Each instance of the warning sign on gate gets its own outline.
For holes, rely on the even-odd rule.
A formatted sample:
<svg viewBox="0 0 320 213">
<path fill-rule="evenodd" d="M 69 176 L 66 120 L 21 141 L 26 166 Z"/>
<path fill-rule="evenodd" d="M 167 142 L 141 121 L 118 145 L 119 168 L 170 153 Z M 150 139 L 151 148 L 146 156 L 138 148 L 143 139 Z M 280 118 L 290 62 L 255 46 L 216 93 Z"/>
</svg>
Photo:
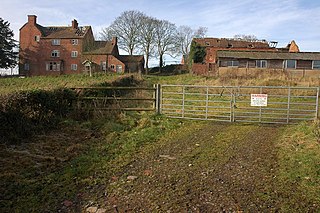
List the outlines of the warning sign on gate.
<svg viewBox="0 0 320 213">
<path fill-rule="evenodd" d="M 251 94 L 251 106 L 267 106 L 267 96 L 269 95 L 265 94 Z"/>
</svg>

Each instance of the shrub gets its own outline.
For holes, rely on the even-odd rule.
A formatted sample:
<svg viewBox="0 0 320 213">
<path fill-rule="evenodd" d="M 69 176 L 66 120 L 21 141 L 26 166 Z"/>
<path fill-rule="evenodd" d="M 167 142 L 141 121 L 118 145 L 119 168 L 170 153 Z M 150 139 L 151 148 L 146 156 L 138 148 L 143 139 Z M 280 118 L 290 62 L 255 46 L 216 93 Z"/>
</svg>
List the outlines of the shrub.
<svg viewBox="0 0 320 213">
<path fill-rule="evenodd" d="M 31 137 L 35 132 L 44 131 L 55 126 L 59 121 L 70 113 L 72 109 L 72 105 L 76 97 L 75 92 L 68 89 L 57 89 L 52 91 L 39 90 L 16 93 L 1 97 L 0 120 L 0 126 L 1 124 L 0 133 L 2 142 L 16 142 L 21 139 Z"/>
</svg>

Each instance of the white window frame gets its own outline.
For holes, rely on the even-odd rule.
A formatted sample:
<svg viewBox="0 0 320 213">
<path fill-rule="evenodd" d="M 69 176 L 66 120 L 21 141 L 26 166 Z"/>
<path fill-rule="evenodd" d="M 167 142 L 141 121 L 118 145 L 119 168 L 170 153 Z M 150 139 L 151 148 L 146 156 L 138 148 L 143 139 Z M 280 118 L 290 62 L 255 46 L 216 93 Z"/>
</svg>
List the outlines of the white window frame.
<svg viewBox="0 0 320 213">
<path fill-rule="evenodd" d="M 52 45 L 57 46 L 61 45 L 60 44 L 60 39 L 53 39 L 52 41 Z"/>
<path fill-rule="evenodd" d="M 122 74 L 122 65 L 116 65 L 116 72 L 120 74 L 121 72 Z"/>
<path fill-rule="evenodd" d="M 101 63 L 101 70 L 106 71 L 107 69 L 107 63 L 105 61 L 101 61 L 100 65 Z"/>
<path fill-rule="evenodd" d="M 239 61 L 237 60 L 228 60 L 227 63 L 227 67 L 239 67 Z"/>
<path fill-rule="evenodd" d="M 51 57 L 60 57 L 60 51 L 58 50 L 53 50 L 51 53 Z"/>
<path fill-rule="evenodd" d="M 256 60 L 256 68 L 267 68 L 267 60 Z"/>
<path fill-rule="evenodd" d="M 61 63 L 59 62 L 47 62 L 46 65 L 46 71 L 51 71 L 49 72 L 54 71 L 52 72 L 59 71 L 57 72 L 61 71 Z"/>
<path fill-rule="evenodd" d="M 289 59 L 285 61 L 285 68 L 288 69 L 296 69 L 297 65 L 297 60 L 296 60 Z M 294 67 L 288 67 L 288 61 L 292 61 L 296 62 L 294 63 Z"/>
<path fill-rule="evenodd" d="M 78 39 L 71 39 L 71 44 L 74 45 L 78 45 Z"/>
<path fill-rule="evenodd" d="M 318 70 L 319 69 L 320 71 L 320 60 L 313 60 L 312 63 L 312 69 L 317 69 Z M 315 62 L 319 63 L 315 66 Z"/>
<path fill-rule="evenodd" d="M 78 68 L 77 64 L 71 64 L 71 70 L 76 71 Z"/>
<path fill-rule="evenodd" d="M 38 42 L 40 41 L 40 35 L 36 35 L 35 37 L 35 41 Z"/>
<path fill-rule="evenodd" d="M 78 51 L 71 51 L 71 57 L 75 58 L 76 57 L 78 56 Z"/>
</svg>

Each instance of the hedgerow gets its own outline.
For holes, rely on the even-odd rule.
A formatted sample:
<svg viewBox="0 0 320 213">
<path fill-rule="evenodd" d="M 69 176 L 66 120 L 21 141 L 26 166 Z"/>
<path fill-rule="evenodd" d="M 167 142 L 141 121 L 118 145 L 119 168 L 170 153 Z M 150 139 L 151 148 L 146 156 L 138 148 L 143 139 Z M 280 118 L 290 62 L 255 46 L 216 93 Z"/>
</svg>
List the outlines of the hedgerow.
<svg viewBox="0 0 320 213">
<path fill-rule="evenodd" d="M 27 91 L 6 95 L 1 97 L 0 116 L 0 138 L 1 142 L 16 142 L 29 137 L 37 133 L 53 128 L 61 119 L 65 117 L 73 110 L 72 105 L 76 98 L 76 93 L 72 90 L 63 88 L 50 91 L 41 90 Z"/>
</svg>

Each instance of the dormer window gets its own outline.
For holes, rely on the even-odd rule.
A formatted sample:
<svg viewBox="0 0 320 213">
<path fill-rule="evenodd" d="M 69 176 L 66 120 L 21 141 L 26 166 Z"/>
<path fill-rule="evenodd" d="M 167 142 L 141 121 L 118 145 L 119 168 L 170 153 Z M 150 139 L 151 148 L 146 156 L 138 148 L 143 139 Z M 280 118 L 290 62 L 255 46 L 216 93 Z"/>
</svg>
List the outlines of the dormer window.
<svg viewBox="0 0 320 213">
<path fill-rule="evenodd" d="M 60 45 L 60 39 L 53 39 L 52 41 L 52 45 Z"/>
</svg>

